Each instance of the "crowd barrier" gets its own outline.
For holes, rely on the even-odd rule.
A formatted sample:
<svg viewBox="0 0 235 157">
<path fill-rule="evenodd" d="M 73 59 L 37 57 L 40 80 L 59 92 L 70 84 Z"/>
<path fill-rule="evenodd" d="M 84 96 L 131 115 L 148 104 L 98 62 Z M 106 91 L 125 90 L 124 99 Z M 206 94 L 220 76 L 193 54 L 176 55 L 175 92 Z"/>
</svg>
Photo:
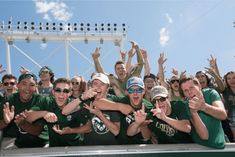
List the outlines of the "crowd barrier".
<svg viewBox="0 0 235 157">
<path fill-rule="evenodd" d="M 153 145 L 155 144 L 147 145 L 125 145 L 93 146 L 76 146 L 62 147 L 40 148 L 23 148 L 8 150 L 1 150 L 0 155 L 10 157 L 16 156 L 31 157 L 40 157 L 69 156 L 74 157 L 72 156 L 91 157 L 148 157 L 235 157 L 235 143 L 228 143 L 224 149 L 214 149 L 202 146 L 195 144 L 163 144 Z"/>
</svg>

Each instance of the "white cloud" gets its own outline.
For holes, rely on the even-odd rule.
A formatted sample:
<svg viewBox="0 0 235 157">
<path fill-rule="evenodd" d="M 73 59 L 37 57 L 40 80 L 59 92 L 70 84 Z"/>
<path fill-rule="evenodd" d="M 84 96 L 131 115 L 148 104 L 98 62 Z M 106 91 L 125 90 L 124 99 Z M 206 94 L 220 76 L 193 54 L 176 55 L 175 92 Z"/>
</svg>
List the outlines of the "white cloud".
<svg viewBox="0 0 235 157">
<path fill-rule="evenodd" d="M 173 19 L 170 17 L 168 13 L 165 14 L 165 15 L 167 19 L 168 23 L 171 23 L 169 24 L 173 23 Z"/>
<path fill-rule="evenodd" d="M 34 0 L 36 8 L 36 13 L 43 14 L 43 19 L 49 20 L 53 18 L 56 20 L 61 21 L 68 21 L 73 15 L 69 10 L 68 6 L 63 2 L 56 1 L 52 1 L 48 2 L 47 0 Z"/>
<path fill-rule="evenodd" d="M 170 40 L 169 32 L 164 26 L 162 29 L 161 27 L 160 34 L 160 44 L 162 47 L 166 46 L 169 40 Z"/>
<path fill-rule="evenodd" d="M 45 15 L 44 13 L 43 19 L 48 20 L 46 21 L 51 21 L 51 19 L 47 13 Z"/>
</svg>

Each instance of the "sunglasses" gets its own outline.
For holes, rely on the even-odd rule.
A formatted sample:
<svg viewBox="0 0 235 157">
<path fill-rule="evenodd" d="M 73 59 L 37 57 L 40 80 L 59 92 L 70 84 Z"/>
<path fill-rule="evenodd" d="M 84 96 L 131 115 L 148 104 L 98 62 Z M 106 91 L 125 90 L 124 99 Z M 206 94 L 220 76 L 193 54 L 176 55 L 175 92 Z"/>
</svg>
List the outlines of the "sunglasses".
<svg viewBox="0 0 235 157">
<path fill-rule="evenodd" d="M 66 89 L 56 88 L 53 90 L 57 93 L 62 93 L 62 92 L 67 94 L 71 91 L 70 90 L 65 88 Z"/>
<path fill-rule="evenodd" d="M 129 94 L 133 94 L 134 92 L 141 93 L 142 93 L 144 89 L 140 88 L 135 89 L 131 88 L 129 88 L 128 91 Z"/>
<path fill-rule="evenodd" d="M 155 99 L 151 102 L 155 103 L 158 102 L 162 102 L 166 101 L 167 97 L 160 97 L 159 99 Z"/>
<path fill-rule="evenodd" d="M 178 82 L 179 84 L 179 80 L 173 80 L 169 81 L 173 84 L 173 83 Z"/>
<path fill-rule="evenodd" d="M 39 75 L 44 74 L 46 74 L 50 72 L 48 71 L 41 71 L 39 74 Z"/>
<path fill-rule="evenodd" d="M 72 82 L 72 85 L 79 85 L 81 83 L 77 82 Z"/>
<path fill-rule="evenodd" d="M 4 82 L 3 85 L 6 86 L 10 85 L 13 86 L 17 83 L 14 82 Z"/>
</svg>

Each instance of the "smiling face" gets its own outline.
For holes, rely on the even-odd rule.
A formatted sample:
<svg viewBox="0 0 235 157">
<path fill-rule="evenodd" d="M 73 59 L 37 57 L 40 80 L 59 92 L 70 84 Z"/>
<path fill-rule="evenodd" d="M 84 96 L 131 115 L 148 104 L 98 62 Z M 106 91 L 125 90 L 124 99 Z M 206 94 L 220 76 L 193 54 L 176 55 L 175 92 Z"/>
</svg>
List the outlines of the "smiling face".
<svg viewBox="0 0 235 157">
<path fill-rule="evenodd" d="M 199 81 L 201 85 L 202 88 L 204 88 L 208 87 L 208 83 L 207 78 L 205 74 L 201 72 L 197 72 L 199 73 L 196 73 L 196 77 Z"/>
<path fill-rule="evenodd" d="M 23 102 L 27 102 L 31 100 L 33 93 L 35 93 L 37 88 L 37 85 L 35 81 L 31 76 L 30 78 L 26 78 L 20 81 L 17 85 L 20 96 L 20 100 Z"/>
<path fill-rule="evenodd" d="M 71 79 L 72 86 L 72 90 L 75 91 L 79 91 L 80 89 L 81 82 L 81 78 L 79 77 L 75 77 Z"/>
<path fill-rule="evenodd" d="M 94 88 L 97 93 L 95 97 L 96 101 L 97 99 L 106 98 L 108 92 L 108 88 L 109 88 L 108 84 L 104 83 L 101 81 L 97 79 L 94 79 L 92 82 L 92 88 Z"/>
<path fill-rule="evenodd" d="M 3 88 L 5 92 L 6 97 L 7 96 L 14 93 L 15 91 L 16 93 L 17 87 L 16 79 L 11 78 L 7 79 L 9 78 L 5 79 L 4 79 L 3 83 L 1 84 L 3 84 Z"/>
<path fill-rule="evenodd" d="M 227 83 L 229 87 L 234 88 L 235 88 L 235 73 L 233 72 L 229 73 L 228 76 L 227 74 L 225 78 Z"/>
</svg>

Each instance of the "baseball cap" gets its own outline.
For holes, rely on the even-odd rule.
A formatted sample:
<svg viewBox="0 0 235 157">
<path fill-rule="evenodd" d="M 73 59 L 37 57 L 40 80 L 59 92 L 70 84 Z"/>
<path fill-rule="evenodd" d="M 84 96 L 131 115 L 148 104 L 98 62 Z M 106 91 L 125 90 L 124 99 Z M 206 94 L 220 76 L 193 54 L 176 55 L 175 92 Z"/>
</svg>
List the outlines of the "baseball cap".
<svg viewBox="0 0 235 157">
<path fill-rule="evenodd" d="M 31 73 L 23 73 L 25 74 L 21 74 L 18 79 L 18 83 L 20 83 L 20 81 L 22 81 L 24 79 L 29 78 L 33 78 L 33 79 L 37 84 L 37 78 L 35 74 Z"/>
<path fill-rule="evenodd" d="M 157 85 L 158 86 L 154 86 L 151 90 L 151 100 L 152 100 L 157 97 L 167 97 L 169 93 L 168 92 L 168 91 L 165 87 Z"/>
<path fill-rule="evenodd" d="M 144 88 L 144 83 L 142 79 L 138 77 L 134 76 L 132 77 L 127 80 L 126 89 L 128 89 L 133 86 L 138 86 L 144 89 L 145 87 Z"/>
<path fill-rule="evenodd" d="M 110 83 L 108 76 L 104 75 L 106 74 L 100 73 L 95 73 L 92 77 L 91 81 L 95 80 L 95 79 L 99 80 L 104 83 L 109 85 Z"/>
</svg>

